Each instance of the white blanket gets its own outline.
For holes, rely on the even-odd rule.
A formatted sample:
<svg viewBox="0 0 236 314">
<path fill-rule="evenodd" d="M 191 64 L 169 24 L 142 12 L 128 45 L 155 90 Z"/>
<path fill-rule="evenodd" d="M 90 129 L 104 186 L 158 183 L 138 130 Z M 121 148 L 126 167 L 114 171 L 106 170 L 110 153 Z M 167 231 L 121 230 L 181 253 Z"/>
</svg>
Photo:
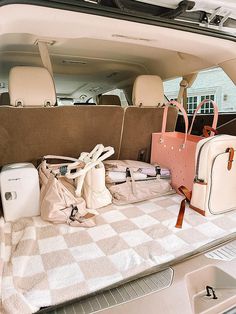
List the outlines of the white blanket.
<svg viewBox="0 0 236 314">
<path fill-rule="evenodd" d="M 0 239 L 1 249 L 0 262 L 4 261 L 1 288 L 2 308 L 0 312 L 6 314 L 25 314 L 35 312 L 43 307 L 57 304 L 83 296 L 151 270 L 156 271 L 165 264 L 200 250 L 204 246 L 227 237 L 236 232 L 236 212 L 230 212 L 224 215 L 214 216 L 207 218 L 202 216 L 187 208 L 183 226 L 183 229 L 175 229 L 175 224 L 181 198 L 177 195 L 172 195 L 145 202 L 118 207 L 113 205 L 100 209 L 97 218 L 97 225 L 90 229 L 70 227 L 66 225 L 55 225 L 42 221 L 40 217 L 22 219 L 14 223 L 4 223 L 1 219 Z"/>
</svg>

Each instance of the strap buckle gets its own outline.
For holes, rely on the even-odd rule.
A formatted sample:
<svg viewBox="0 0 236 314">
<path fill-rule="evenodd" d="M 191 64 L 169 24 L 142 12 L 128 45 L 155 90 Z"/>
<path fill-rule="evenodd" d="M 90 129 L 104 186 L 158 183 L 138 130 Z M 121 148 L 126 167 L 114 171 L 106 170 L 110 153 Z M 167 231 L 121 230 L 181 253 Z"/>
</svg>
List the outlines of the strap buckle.
<svg viewBox="0 0 236 314">
<path fill-rule="evenodd" d="M 126 168 L 126 178 L 130 178 L 131 177 L 131 173 L 129 168 Z"/>
<path fill-rule="evenodd" d="M 78 212 L 78 210 L 77 206 L 73 206 L 72 204 L 72 208 L 71 213 L 69 218 L 71 219 L 69 220 L 75 221 L 76 220 L 75 217 Z"/>
<path fill-rule="evenodd" d="M 66 166 L 61 166 L 59 169 L 60 175 L 65 176 L 67 172 L 68 166 L 64 165 Z"/>
</svg>

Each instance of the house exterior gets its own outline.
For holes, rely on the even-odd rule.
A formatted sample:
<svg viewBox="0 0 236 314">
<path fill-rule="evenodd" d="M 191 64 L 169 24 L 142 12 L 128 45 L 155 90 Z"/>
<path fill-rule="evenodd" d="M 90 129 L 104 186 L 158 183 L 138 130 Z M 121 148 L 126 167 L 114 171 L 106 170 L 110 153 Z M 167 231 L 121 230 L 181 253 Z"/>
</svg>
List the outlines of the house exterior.
<svg viewBox="0 0 236 314">
<path fill-rule="evenodd" d="M 193 113 L 199 103 L 204 99 L 210 99 L 215 100 L 219 107 L 219 112 L 236 112 L 236 88 L 234 84 L 221 68 L 215 68 L 208 70 L 199 72 L 197 77 L 191 88 L 188 89 L 188 113 L 191 114 Z M 164 86 L 165 94 L 169 100 L 177 98 L 179 90 L 179 84 L 182 78 L 175 79 L 164 82 Z M 201 110 L 201 113 L 212 113 L 213 109 L 209 103 L 206 103 Z"/>
</svg>

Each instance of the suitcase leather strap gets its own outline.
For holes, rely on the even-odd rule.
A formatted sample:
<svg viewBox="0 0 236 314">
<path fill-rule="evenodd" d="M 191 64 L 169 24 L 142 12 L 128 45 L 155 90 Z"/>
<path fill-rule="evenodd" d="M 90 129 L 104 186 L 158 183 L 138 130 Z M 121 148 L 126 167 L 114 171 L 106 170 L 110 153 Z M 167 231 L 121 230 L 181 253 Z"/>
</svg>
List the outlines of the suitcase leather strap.
<svg viewBox="0 0 236 314">
<path fill-rule="evenodd" d="M 186 204 L 186 202 L 190 203 L 192 195 L 192 192 L 188 190 L 185 186 L 180 186 L 178 189 L 185 197 L 181 202 L 180 208 L 177 220 L 175 227 L 178 228 L 182 228 L 183 221 L 185 212 Z"/>
<path fill-rule="evenodd" d="M 229 153 L 229 156 L 227 169 L 230 171 L 231 170 L 234 159 L 234 148 L 231 147 L 229 148 L 225 151 Z"/>
<path fill-rule="evenodd" d="M 190 191 L 184 186 L 182 186 L 179 188 L 178 189 L 185 197 L 181 202 L 180 208 L 177 220 L 175 227 L 178 228 L 182 228 L 183 221 L 185 212 L 186 204 L 186 202 L 190 204 L 189 207 L 193 210 L 202 215 L 203 216 L 205 216 L 205 211 L 195 207 L 191 205 L 190 203 L 192 196 L 192 191 Z"/>
</svg>

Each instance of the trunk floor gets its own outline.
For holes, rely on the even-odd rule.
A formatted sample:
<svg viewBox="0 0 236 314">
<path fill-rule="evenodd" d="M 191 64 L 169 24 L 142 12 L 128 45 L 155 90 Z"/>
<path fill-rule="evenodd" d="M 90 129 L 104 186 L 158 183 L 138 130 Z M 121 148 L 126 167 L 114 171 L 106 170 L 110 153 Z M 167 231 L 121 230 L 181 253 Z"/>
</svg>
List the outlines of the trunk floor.
<svg viewBox="0 0 236 314">
<path fill-rule="evenodd" d="M 99 311 L 103 310 L 132 301 L 147 295 L 158 292 L 163 289 L 167 288 L 171 285 L 173 278 L 173 271 L 171 268 L 167 268 L 166 270 L 143 277 L 137 279 L 126 283 L 118 287 L 113 288 L 99 293 L 95 295 L 80 301 L 70 304 L 52 309 L 52 307 L 47 308 L 36 313 L 61 314 L 69 313 L 86 314 L 90 314 Z"/>
<path fill-rule="evenodd" d="M 40 217 L 25 218 L 13 223 L 4 223 L 2 218 L 0 235 L 2 264 L 0 264 L 2 275 L 1 285 L 2 311 L 13 314 L 37 312 L 41 308 L 59 304 L 71 300 L 83 297 L 109 287 L 113 287 L 141 276 L 162 270 L 172 264 L 203 251 L 217 244 L 234 237 L 236 232 L 236 211 L 230 212 L 223 215 L 204 217 L 187 208 L 182 230 L 175 228 L 181 197 L 175 194 L 135 204 L 120 206 L 111 205 L 99 210 L 96 219 L 97 225 L 90 229 L 70 227 L 66 225 L 55 225 L 42 221 Z"/>
</svg>

